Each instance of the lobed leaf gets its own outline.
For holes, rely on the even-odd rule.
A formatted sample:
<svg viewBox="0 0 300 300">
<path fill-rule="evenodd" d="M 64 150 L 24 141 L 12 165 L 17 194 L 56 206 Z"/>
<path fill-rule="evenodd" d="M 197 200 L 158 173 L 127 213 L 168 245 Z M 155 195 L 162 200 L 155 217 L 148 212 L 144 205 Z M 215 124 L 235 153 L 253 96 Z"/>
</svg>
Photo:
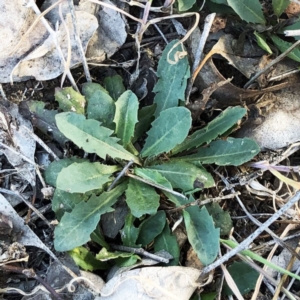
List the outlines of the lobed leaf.
<svg viewBox="0 0 300 300">
<path fill-rule="evenodd" d="M 182 160 L 188 162 L 200 162 L 204 164 L 209 164 L 214 163 L 218 165 L 230 165 L 237 166 L 242 164 L 252 159 L 255 155 L 259 153 L 260 149 L 256 142 L 254 140 L 247 138 L 239 139 L 229 138 L 226 140 L 218 140 L 210 143 L 208 147 L 200 148 L 196 154 L 188 155 L 177 159 Z"/>
<path fill-rule="evenodd" d="M 137 241 L 137 243 L 142 245 L 143 247 L 147 245 L 151 242 L 162 232 L 166 222 L 166 216 L 164 211 L 160 210 L 155 215 L 151 216 L 141 223 L 140 227 L 139 228 L 139 235 Z"/>
<path fill-rule="evenodd" d="M 90 240 L 90 235 L 95 229 L 100 219 L 100 216 L 105 213 L 113 210 L 111 207 L 117 200 L 126 189 L 126 184 L 121 184 L 111 191 L 109 192 L 104 192 L 98 197 L 94 194 L 87 202 L 83 201 L 76 205 L 70 213 L 65 213 L 60 222 L 56 227 L 54 232 L 55 236 L 54 242 L 54 246 L 57 251 L 68 251 L 84 244 Z"/>
<path fill-rule="evenodd" d="M 228 235 L 230 232 L 233 226 L 231 218 L 229 213 L 228 212 L 223 210 L 219 204 L 220 203 L 213 203 L 215 202 L 207 204 L 205 206 L 208 212 L 212 217 L 216 228 L 220 228 L 220 235 Z"/>
<path fill-rule="evenodd" d="M 123 84 L 123 80 L 121 76 L 119 75 L 113 75 L 115 76 L 107 77 L 104 80 L 104 86 L 109 95 L 111 96 L 114 101 L 115 101 L 125 92 L 125 88 Z"/>
<path fill-rule="evenodd" d="M 263 15 L 262 9 L 262 5 L 260 4 L 259 0 L 227 0 L 229 6 L 238 14 L 241 19 L 246 21 L 247 22 L 263 24 L 267 23 Z"/>
<path fill-rule="evenodd" d="M 198 147 L 205 143 L 209 143 L 220 135 L 227 131 L 243 117 L 246 113 L 246 109 L 241 107 L 230 107 L 225 110 L 217 117 L 209 123 L 206 127 L 195 132 L 189 137 L 188 137 L 179 145 L 175 147 L 172 151 L 172 155 L 179 153 L 183 151 Z"/>
<path fill-rule="evenodd" d="M 174 55 L 179 51 L 184 51 L 182 44 L 180 44 L 173 49 L 172 48 L 179 40 L 174 40 L 167 45 L 163 52 L 158 64 L 157 75 L 159 78 L 153 90 L 156 94 L 154 100 L 156 104 L 155 118 L 159 116 L 161 112 L 169 108 L 176 107 L 178 106 L 180 100 L 184 101 L 185 97 L 185 91 L 188 79 L 190 75 L 189 65 L 187 56 L 181 59 L 175 64 L 171 64 L 167 59 L 175 60 Z M 168 52 L 172 49 L 171 53 Z"/>
<path fill-rule="evenodd" d="M 156 192 L 154 188 L 142 182 L 130 178 L 128 186 L 126 192 L 126 200 L 127 204 L 131 211 L 132 215 L 138 218 L 146 214 L 151 214 L 151 215 L 156 213 L 159 206 L 159 201 L 160 197 Z"/>
<path fill-rule="evenodd" d="M 149 130 L 151 124 L 154 119 L 154 114 L 156 107 L 156 106 L 154 103 L 153 105 L 142 107 L 138 112 L 138 122 L 135 127 L 135 131 L 133 140 L 132 141 L 133 143 L 139 138 L 148 130 Z"/>
<path fill-rule="evenodd" d="M 116 166 L 110 166 L 102 164 L 98 162 L 93 163 L 87 162 L 83 162 L 81 163 L 74 163 L 67 167 L 63 169 L 59 174 L 57 180 L 57 188 L 64 191 L 71 193 L 85 193 L 92 190 L 101 189 L 105 183 L 109 182 L 113 173 L 120 169 Z"/>
<path fill-rule="evenodd" d="M 101 85 L 96 83 L 90 82 L 83 84 L 82 91 L 86 98 L 87 102 L 87 118 L 96 120 L 102 123 L 106 127 L 111 128 L 109 129 L 114 129 L 113 118 L 115 114 L 115 103 L 108 93 Z"/>
<path fill-rule="evenodd" d="M 151 181 L 155 183 L 156 184 L 164 186 L 169 189 L 172 189 L 172 185 L 171 184 L 165 177 L 161 175 L 161 173 L 155 170 L 151 169 L 135 168 L 134 171 L 135 174 L 149 181 Z"/>
<path fill-rule="evenodd" d="M 206 207 L 200 208 L 196 206 L 192 206 L 183 210 L 184 220 L 188 238 L 189 241 L 196 253 L 200 261 L 205 265 L 212 263 L 216 258 L 219 251 L 219 236 L 220 238 L 219 229 L 215 229 L 214 223 L 212 217 L 208 213 Z"/>
<path fill-rule="evenodd" d="M 138 100 L 136 96 L 132 91 L 128 90 L 121 95 L 118 99 L 116 103 L 116 110 L 113 122 L 117 125 L 115 130 L 117 137 L 121 139 L 123 146 L 126 147 L 130 143 L 131 139 L 134 135 L 135 125 L 138 121 L 137 117 L 139 104 Z"/>
<path fill-rule="evenodd" d="M 278 18 L 281 15 L 288 6 L 290 2 L 290 0 L 272 0 L 272 4 L 274 12 Z"/>
<path fill-rule="evenodd" d="M 164 152 L 167 152 L 174 148 L 178 144 L 179 144 L 185 139 L 188 134 L 192 121 L 190 112 L 187 108 L 183 107 L 174 107 L 165 110 L 161 112 L 158 118 L 154 120 L 152 124 L 152 128 L 147 132 L 148 136 L 145 143 L 144 147 L 141 152 L 141 157 L 148 157 L 155 156 Z"/>
<path fill-rule="evenodd" d="M 171 160 L 171 161 L 163 164 L 151 166 L 147 168 L 157 171 L 171 183 L 172 187 L 180 189 L 185 192 L 193 190 L 199 188 L 199 189 L 208 188 L 214 186 L 214 181 L 210 173 L 207 172 L 204 168 L 200 168 L 188 162 Z"/>
<path fill-rule="evenodd" d="M 160 252 L 158 251 L 164 250 L 171 254 L 172 255 L 174 259 L 169 262 L 168 266 L 177 266 L 179 262 L 180 252 L 179 246 L 177 241 L 176 236 L 171 233 L 168 222 L 166 222 L 163 231 L 155 238 L 154 243 L 154 248 L 155 252 Z"/>
<path fill-rule="evenodd" d="M 56 114 L 56 119 L 57 125 L 60 131 L 67 137 L 71 140 L 78 146 L 82 148 L 89 153 L 95 153 L 104 159 L 108 155 L 113 158 L 118 158 L 126 160 L 132 160 L 138 164 L 140 164 L 138 158 L 129 152 L 125 150 L 122 146 L 117 143 L 118 139 L 110 136 L 114 131 L 100 125 L 102 124 L 95 120 L 87 120 L 84 116 L 73 113 L 62 113 L 57 115 Z"/>
<path fill-rule="evenodd" d="M 51 204 L 52 204 L 52 209 L 55 213 L 57 219 L 60 220 L 66 211 L 67 212 L 71 212 L 76 205 L 77 204 L 88 199 L 88 196 L 78 193 L 70 193 L 60 190 L 56 188 L 53 196 Z"/>
<path fill-rule="evenodd" d="M 277 36 L 275 35 L 271 35 L 271 38 L 273 42 L 280 51 L 280 52 L 284 52 L 289 48 L 291 47 L 293 43 L 287 42 L 281 39 Z M 288 57 L 295 61 L 300 62 L 300 49 L 298 48 L 296 48 L 290 52 L 287 56 Z"/>
<path fill-rule="evenodd" d="M 66 112 L 70 111 L 75 112 L 79 114 L 84 114 L 85 112 L 85 106 L 86 102 L 84 96 L 82 96 L 79 92 L 75 91 L 72 87 L 68 87 L 64 88 L 56 88 L 55 91 L 55 100 L 59 103 L 59 107 L 62 111 Z"/>
<path fill-rule="evenodd" d="M 79 162 L 78 163 L 86 161 L 83 159 L 78 158 L 74 157 L 69 158 L 61 159 L 57 161 L 53 161 L 47 168 L 44 173 L 44 175 L 46 183 L 52 186 L 56 187 L 56 183 L 58 175 L 62 170 L 62 169 L 67 167 L 75 162 Z"/>
<path fill-rule="evenodd" d="M 196 0 L 178 0 L 178 10 L 181 11 L 185 11 L 190 9 L 196 2 Z"/>
<path fill-rule="evenodd" d="M 138 237 L 139 231 L 139 229 L 134 226 L 134 222 L 136 218 L 130 213 L 126 216 L 125 221 L 125 223 L 123 228 L 120 232 L 122 241 L 124 246 L 132 247 L 136 247 L 136 241 Z"/>
</svg>

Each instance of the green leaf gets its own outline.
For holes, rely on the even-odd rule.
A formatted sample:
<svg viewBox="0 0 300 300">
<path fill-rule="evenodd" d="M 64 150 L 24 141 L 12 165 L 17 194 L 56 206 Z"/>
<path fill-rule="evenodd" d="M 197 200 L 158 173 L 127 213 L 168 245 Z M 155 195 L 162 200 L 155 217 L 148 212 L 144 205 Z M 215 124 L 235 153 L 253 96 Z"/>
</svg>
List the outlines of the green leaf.
<svg viewBox="0 0 300 300">
<path fill-rule="evenodd" d="M 56 88 L 55 91 L 55 100 L 59 103 L 59 107 L 62 111 L 66 112 L 70 111 L 75 112 L 79 114 L 84 114 L 85 110 L 85 106 L 86 102 L 84 96 L 82 96 L 79 92 L 75 91 L 72 87 L 68 87 L 64 88 Z"/>
<path fill-rule="evenodd" d="M 272 54 L 273 53 L 271 49 L 267 43 L 266 40 L 265 36 L 255 31 L 254 34 L 256 37 L 257 43 L 259 47 L 260 47 L 265 51 L 270 54 Z"/>
<path fill-rule="evenodd" d="M 57 110 L 49 110 L 45 109 L 45 103 L 40 101 L 28 101 L 27 104 L 29 109 L 32 114 L 32 123 L 34 127 L 38 128 L 41 132 L 57 141 L 57 142 L 63 146 L 64 146 L 67 141 L 66 137 L 59 131 L 56 125 L 55 118 L 56 114 L 58 113 Z"/>
<path fill-rule="evenodd" d="M 93 163 L 87 162 L 83 162 L 81 163 L 75 163 L 63 169 L 59 174 L 57 180 L 57 188 L 71 193 L 86 193 L 86 192 L 102 188 L 104 184 L 110 181 L 111 175 L 120 168 L 116 166 L 109 166 L 102 164 L 98 162 Z"/>
<path fill-rule="evenodd" d="M 126 191 L 126 201 L 131 211 L 132 215 L 138 218 L 146 214 L 155 214 L 159 206 L 159 196 L 156 192 L 154 188 L 142 182 L 130 178 L 129 181 L 128 187 Z"/>
<path fill-rule="evenodd" d="M 101 228 L 100 230 L 100 226 L 98 223 L 98 225 L 94 231 L 92 232 L 90 236 L 92 241 L 93 241 L 99 245 L 103 247 L 108 249 L 109 247 L 109 246 L 105 240 L 102 230 Z"/>
<path fill-rule="evenodd" d="M 155 215 L 151 216 L 141 223 L 141 224 L 139 228 L 139 236 L 137 242 L 137 243 L 142 245 L 143 247 L 150 243 L 151 242 L 162 232 L 166 222 L 166 216 L 164 211 L 160 210 Z"/>
<path fill-rule="evenodd" d="M 298 21 L 291 25 L 287 26 L 282 29 L 278 31 L 278 33 L 283 34 L 285 30 L 300 30 L 300 22 L 298 19 Z M 300 38 L 300 36 L 295 36 L 294 38 L 295 40 L 299 40 Z"/>
<path fill-rule="evenodd" d="M 67 167 L 75 162 L 76 162 L 80 163 L 86 161 L 83 159 L 78 158 L 74 157 L 70 157 L 72 158 L 68 158 L 57 160 L 59 161 L 54 161 L 49 165 L 44 173 L 44 175 L 46 183 L 52 186 L 56 187 L 56 183 L 58 175 L 61 171 L 62 169 Z"/>
<path fill-rule="evenodd" d="M 188 134 L 192 122 L 191 115 L 190 111 L 184 107 L 174 107 L 165 110 L 161 112 L 159 116 L 152 124 L 152 128 L 147 132 L 148 136 L 146 142 L 142 151 L 141 152 L 141 157 L 151 156 L 155 156 L 164 152 L 167 152 L 174 148 L 178 144 L 179 144 L 185 139 Z"/>
<path fill-rule="evenodd" d="M 178 207 L 179 206 L 185 205 L 190 202 L 193 202 L 186 199 L 183 199 L 183 198 L 166 191 L 162 191 L 165 196 Z"/>
<path fill-rule="evenodd" d="M 172 186 L 170 182 L 156 170 L 139 168 L 135 168 L 134 171 L 135 174 L 149 181 L 151 181 L 159 185 L 165 186 L 166 188 L 171 189 L 172 189 Z"/>
<path fill-rule="evenodd" d="M 224 1 L 222 0 L 223 4 L 218 4 L 213 2 L 216 2 L 211 0 L 206 3 L 208 8 L 209 8 L 210 12 L 222 14 L 227 15 L 234 15 L 235 13 L 232 8 L 229 7 L 227 1 L 225 0 Z M 225 2 L 227 3 L 223 3 Z"/>
<path fill-rule="evenodd" d="M 108 93 L 101 85 L 96 83 L 88 82 L 83 85 L 82 91 L 86 98 L 87 102 L 87 118 L 96 120 L 101 122 L 104 126 L 114 130 L 113 118 L 115 114 L 115 104 L 113 100 Z"/>
<path fill-rule="evenodd" d="M 97 260 L 93 254 L 88 250 L 84 247 L 78 247 L 68 252 L 71 257 L 72 257 L 76 264 L 77 265 L 84 270 L 89 271 L 99 270 L 104 270 L 109 268 L 109 266 L 107 263 Z"/>
<path fill-rule="evenodd" d="M 178 7 L 179 11 L 185 11 L 191 8 L 193 8 L 191 7 L 195 4 L 196 0 L 178 0 Z"/>
<path fill-rule="evenodd" d="M 183 210 L 183 213 L 188 239 L 193 248 L 197 254 L 200 261 L 205 265 L 212 263 L 216 258 L 219 251 L 219 229 L 216 229 L 212 218 L 208 213 L 206 208 L 204 206 L 201 210 L 198 206 L 193 206 L 187 208 Z"/>
<path fill-rule="evenodd" d="M 116 125 L 116 130 L 115 130 L 117 137 L 121 139 L 123 146 L 126 147 L 130 142 L 134 134 L 135 125 L 138 121 L 137 116 L 139 104 L 138 100 L 136 96 L 132 91 L 128 90 L 122 94 L 119 98 L 116 103 L 116 110 L 114 120 L 113 120 Z"/>
<path fill-rule="evenodd" d="M 100 260 L 101 261 L 115 260 L 119 258 L 128 258 L 133 257 L 135 258 L 135 262 L 138 260 L 140 260 L 140 258 L 138 255 L 131 253 L 117 251 L 111 252 L 106 249 L 107 248 L 102 248 L 100 252 L 96 255 L 96 259 Z"/>
<path fill-rule="evenodd" d="M 290 0 L 272 0 L 272 4 L 274 12 L 278 18 L 281 15 L 288 6 L 290 2 Z"/>
<path fill-rule="evenodd" d="M 276 46 L 281 52 L 284 52 L 294 44 L 285 41 L 281 39 L 277 36 L 275 35 L 271 35 L 271 38 L 273 42 Z M 300 50 L 299 48 L 295 48 L 294 50 L 290 52 L 287 56 L 288 57 L 295 61 L 300 62 Z"/>
<path fill-rule="evenodd" d="M 149 166 L 148 168 L 157 171 L 163 176 L 171 183 L 172 187 L 180 189 L 185 192 L 193 190 L 197 188 L 203 189 L 204 188 L 208 188 L 214 186 L 214 181 L 210 173 L 207 172 L 204 168 L 200 168 L 193 165 L 193 164 L 182 161 L 174 161 L 172 160 L 168 162 L 160 165 Z"/>
<path fill-rule="evenodd" d="M 138 237 L 139 231 L 139 229 L 134 226 L 135 217 L 130 213 L 126 216 L 125 221 L 125 223 L 123 228 L 120 232 L 122 241 L 124 246 L 132 247 L 136 247 L 136 241 Z"/>
<path fill-rule="evenodd" d="M 220 135 L 227 131 L 243 117 L 246 113 L 246 109 L 241 107 L 230 107 L 223 111 L 220 115 L 215 118 L 205 127 L 195 132 L 189 137 L 186 138 L 183 143 L 175 147 L 172 151 L 172 155 L 179 153 L 183 151 L 198 147 L 205 143 L 209 143 Z"/>
<path fill-rule="evenodd" d="M 239 253 L 244 254 L 242 255 L 247 256 L 252 259 L 257 261 L 281 273 L 281 274 L 285 274 L 300 281 L 300 276 L 297 275 L 271 262 L 264 258 L 260 255 L 253 252 L 249 250 L 244 250 Z M 238 245 L 237 243 L 231 240 L 226 240 L 220 239 L 220 242 L 225 244 L 232 248 L 232 249 L 237 247 Z"/>
<path fill-rule="evenodd" d="M 205 205 L 206 208 L 208 212 L 212 217 L 216 228 L 220 228 L 220 235 L 228 235 L 230 232 L 233 226 L 232 221 L 230 215 L 227 211 L 225 211 L 220 207 L 219 203 L 210 203 Z"/>
<path fill-rule="evenodd" d="M 247 138 L 239 139 L 229 138 L 226 140 L 218 140 L 210 143 L 208 147 L 200 148 L 196 154 L 189 155 L 175 159 L 191 162 L 200 162 L 204 164 L 209 164 L 214 163 L 218 165 L 230 165 L 237 166 L 242 164 L 252 159 L 255 155 L 259 153 L 260 149 L 256 142 L 254 140 Z"/>
<path fill-rule="evenodd" d="M 185 101 L 185 91 L 187 83 L 190 73 L 188 61 L 188 57 L 186 56 L 178 61 L 176 64 L 171 64 L 168 62 L 168 58 L 173 61 L 175 60 L 174 55 L 179 51 L 184 51 L 182 44 L 180 44 L 173 49 L 169 55 L 169 53 L 172 48 L 179 40 L 174 40 L 167 45 L 163 52 L 158 64 L 157 75 L 159 79 L 152 91 L 157 93 L 154 98 L 154 102 L 157 106 L 156 107 L 155 116 L 158 117 L 161 112 L 169 108 L 178 106 L 180 100 Z"/>
<path fill-rule="evenodd" d="M 56 189 L 53 196 L 52 202 L 52 209 L 55 213 L 58 220 L 60 220 L 64 213 L 67 212 L 71 212 L 74 207 L 79 203 L 88 199 L 88 196 L 84 195 L 80 193 L 70 193 L 57 189 Z"/>
<path fill-rule="evenodd" d="M 141 261 L 141 259 L 140 257 L 136 255 L 131 253 L 131 256 L 127 257 L 119 257 L 115 259 L 115 262 L 117 266 L 121 268 L 124 267 L 130 267 L 138 263 L 138 261 Z"/>
<path fill-rule="evenodd" d="M 162 251 L 160 250 L 164 250 L 166 251 L 172 255 L 174 259 L 171 260 L 169 264 L 166 265 L 171 266 L 177 266 L 179 262 L 180 252 L 179 246 L 176 237 L 171 233 L 168 222 L 166 222 L 163 230 L 162 233 L 157 236 L 154 241 L 154 248 L 155 252 Z"/>
<path fill-rule="evenodd" d="M 115 76 L 107 77 L 104 80 L 104 86 L 107 91 L 109 94 L 113 99 L 115 101 L 125 92 L 125 88 L 123 84 L 123 80 L 121 76 L 119 75 L 113 75 Z"/>
<path fill-rule="evenodd" d="M 260 4 L 259 0 L 227 0 L 229 6 L 238 14 L 241 19 L 246 21 L 247 22 L 263 24 L 265 24 L 266 21 L 263 15 L 262 9 L 262 5 Z"/>
<path fill-rule="evenodd" d="M 235 262 L 231 265 L 227 269 L 238 288 L 242 295 L 243 295 L 248 293 L 255 288 L 256 282 L 259 276 L 259 273 L 251 267 L 251 266 L 244 262 Z M 233 294 L 227 283 L 225 282 L 222 292 L 226 295 L 228 296 Z"/>
<path fill-rule="evenodd" d="M 71 140 L 78 146 L 82 148 L 89 153 L 95 153 L 105 160 L 107 155 L 113 158 L 118 158 L 126 160 L 132 160 L 138 164 L 140 164 L 138 158 L 127 151 L 120 145 L 117 143 L 118 139 L 114 137 L 109 136 L 114 132 L 106 127 L 100 126 L 102 124 L 95 120 L 86 120 L 84 116 L 73 113 L 63 113 L 56 115 L 56 119 L 57 125 L 60 131 L 67 137 Z"/>
<path fill-rule="evenodd" d="M 151 123 L 154 119 L 154 114 L 156 107 L 156 106 L 154 103 L 153 105 L 142 107 L 138 112 L 138 122 L 135 127 L 135 131 L 133 140 L 132 141 L 133 143 L 144 134 L 146 133 L 146 132 L 150 127 Z"/>
<path fill-rule="evenodd" d="M 227 0 L 209 0 L 212 2 L 217 4 L 228 5 Z"/>
<path fill-rule="evenodd" d="M 208 293 L 201 293 L 201 300 L 215 300 L 218 294 L 217 292 L 212 292 Z"/>
<path fill-rule="evenodd" d="M 95 229 L 100 219 L 100 216 L 105 213 L 113 210 L 111 207 L 117 200 L 120 195 L 126 190 L 126 184 L 121 184 L 109 192 L 103 192 L 99 197 L 92 195 L 88 202 L 83 201 L 76 205 L 71 213 L 65 213 L 60 222 L 55 229 L 54 233 L 55 235 L 54 246 L 57 251 L 68 251 L 84 244 L 90 240 L 90 235 Z"/>
</svg>

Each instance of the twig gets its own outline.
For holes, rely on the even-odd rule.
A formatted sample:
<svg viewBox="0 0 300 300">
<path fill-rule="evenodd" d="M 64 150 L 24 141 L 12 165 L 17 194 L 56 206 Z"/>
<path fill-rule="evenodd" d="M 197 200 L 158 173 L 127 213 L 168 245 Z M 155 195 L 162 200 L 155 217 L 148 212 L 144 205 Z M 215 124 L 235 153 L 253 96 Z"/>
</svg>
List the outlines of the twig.
<svg viewBox="0 0 300 300">
<path fill-rule="evenodd" d="M 203 52 L 204 47 L 210 31 L 213 22 L 216 15 L 216 13 L 212 13 L 207 16 L 205 20 L 203 32 L 202 32 L 196 52 L 192 69 L 192 75 L 196 70 L 197 68 L 200 63 Z M 194 82 L 195 78 L 192 76 L 189 80 L 188 86 L 186 92 L 186 100 L 185 105 L 189 104 L 189 99 L 190 95 Z"/>
<path fill-rule="evenodd" d="M 109 191 L 113 188 L 114 188 L 116 184 L 120 179 L 120 178 L 124 176 L 131 165 L 134 163 L 133 160 L 130 160 L 128 163 L 123 169 L 117 176 L 112 183 L 108 188 L 107 191 Z"/>
<path fill-rule="evenodd" d="M 255 74 L 244 86 L 244 89 L 246 89 L 259 77 L 274 65 L 276 64 L 284 58 L 293 50 L 299 45 L 300 45 L 300 40 L 299 40 L 296 42 L 290 47 L 275 59 L 263 69 Z"/>
<path fill-rule="evenodd" d="M 252 267 L 254 269 L 265 277 L 266 277 L 269 282 L 276 287 L 278 284 L 278 282 L 271 277 L 268 273 L 253 262 L 248 258 L 238 253 L 237 256 L 242 260 Z M 291 299 L 295 299 L 288 290 L 283 287 L 280 287 L 280 290 L 284 293 Z M 224 245 L 224 246 L 228 248 L 228 246 Z"/>
<path fill-rule="evenodd" d="M 295 278 L 291 278 L 289 283 L 286 289 L 289 291 L 293 285 L 295 280 L 296 280 Z M 300 268 L 299 266 L 295 273 L 293 274 L 298 275 L 300 272 Z M 284 300 L 285 296 L 283 295 L 280 300 Z"/>
<path fill-rule="evenodd" d="M 49 284 L 36 274 L 34 270 L 32 269 L 26 269 L 11 265 L 5 264 L 7 265 L 2 265 L 0 268 L 8 272 L 12 272 L 20 274 L 24 274 L 27 278 L 32 278 L 36 280 L 41 284 L 51 293 L 53 297 L 58 300 L 62 300 L 62 298 L 57 293 Z"/>
<path fill-rule="evenodd" d="M 264 231 L 286 211 L 292 207 L 294 205 L 300 200 L 300 191 L 298 191 L 291 199 L 276 212 L 275 212 L 273 216 L 271 217 L 264 223 L 254 232 L 247 238 L 236 247 L 219 259 L 213 263 L 203 269 L 200 276 L 202 277 L 204 275 L 208 273 L 222 264 L 238 253 L 248 248 L 250 244 L 255 239 Z"/>
<path fill-rule="evenodd" d="M 27 131 L 30 136 L 42 147 L 43 147 L 45 151 L 49 154 L 57 161 L 59 160 L 59 159 L 55 153 L 47 146 L 43 140 L 42 140 L 34 133 L 28 128 L 25 125 L 24 127 Z"/>
<path fill-rule="evenodd" d="M 146 44 L 152 42 L 163 39 L 163 37 L 159 35 L 159 36 L 152 37 L 148 38 L 144 38 L 141 44 L 141 48 L 142 47 Z M 124 49 L 129 48 L 135 45 L 135 42 L 129 42 L 122 45 L 123 46 L 119 49 Z M 167 38 L 174 38 L 179 36 L 177 32 L 173 32 L 175 33 L 170 33 L 163 35 Z"/>
<path fill-rule="evenodd" d="M 81 59 L 86 77 L 87 82 L 91 82 L 92 81 L 91 77 L 87 63 L 85 55 L 80 38 L 78 33 L 77 24 L 74 6 L 73 0 L 68 0 L 68 2 L 72 18 L 73 23 L 74 33 L 77 45 L 78 50 L 80 53 Z"/>
<path fill-rule="evenodd" d="M 2 98 L 6 101 L 8 101 L 8 100 L 4 91 L 3 88 L 2 84 L 0 84 L 0 94 Z"/>
<path fill-rule="evenodd" d="M 49 203 L 49 204 L 42 206 L 39 210 L 40 213 L 43 214 L 52 210 L 52 203 Z M 39 217 L 34 211 L 31 216 L 31 222 L 35 222 Z"/>
<path fill-rule="evenodd" d="M 184 199 L 187 199 L 187 197 L 182 194 L 172 190 L 164 186 L 151 181 L 147 180 L 135 175 L 127 173 L 127 174 L 125 175 L 129 177 L 145 183 L 149 185 L 153 186 L 157 188 L 168 192 L 174 195 Z"/>
<path fill-rule="evenodd" d="M 241 194 L 238 192 L 234 192 L 234 193 L 224 196 L 217 197 L 213 198 L 206 198 L 205 200 L 199 199 L 181 206 L 168 210 L 167 209 L 167 213 L 173 213 L 177 211 L 182 210 L 190 206 L 200 205 L 204 205 L 213 202 L 218 202 L 226 199 L 230 199 L 235 197 L 236 196 Z"/>
<path fill-rule="evenodd" d="M 154 23 L 154 26 L 165 42 L 167 45 L 169 43 L 165 36 L 156 23 L 155 25 Z"/>
<path fill-rule="evenodd" d="M 58 10 L 60 18 L 66 32 L 67 42 L 67 58 L 65 62 L 64 63 L 64 71 L 61 77 L 61 87 L 62 89 L 67 73 L 69 69 L 70 71 L 71 57 L 72 53 L 71 48 L 71 40 L 70 33 L 69 29 L 62 12 L 62 5 L 60 2 L 59 7 L 59 9 Z"/>
<path fill-rule="evenodd" d="M 58 52 L 65 66 L 66 66 L 66 62 L 60 45 L 57 38 L 57 34 L 51 27 L 45 18 L 44 18 L 34 0 L 26 0 L 25 2 L 25 6 L 29 8 L 32 8 L 37 15 L 39 17 L 40 17 L 43 24 L 44 25 L 51 36 Z M 79 90 L 73 77 L 70 71 L 71 70 L 67 70 L 67 75 L 73 87 L 76 91 L 80 91 Z M 12 79 L 13 73 L 12 75 L 11 73 L 11 81 Z"/>
<path fill-rule="evenodd" d="M 278 299 L 279 297 L 280 292 L 283 285 L 287 283 L 288 279 L 288 275 L 287 274 L 283 274 L 278 285 L 277 284 L 275 293 L 273 297 L 273 299 Z M 292 268 L 297 258 L 294 256 L 292 256 L 288 264 L 285 269 L 289 271 L 291 271 Z M 299 244 L 295 250 L 298 254 L 299 250 Z"/>
<path fill-rule="evenodd" d="M 38 167 L 38 165 L 33 161 L 32 161 L 25 156 L 19 152 L 18 152 L 12 148 L 1 142 L 0 143 L 0 147 L 3 147 L 9 150 L 18 156 L 20 156 L 22 159 L 36 167 Z"/>
<path fill-rule="evenodd" d="M 0 193 L 3 193 L 13 195 L 18 197 L 33 211 L 49 226 L 49 228 L 53 229 L 53 227 L 43 215 L 28 201 L 20 194 L 18 192 L 14 192 L 6 189 L 0 188 Z"/>
<path fill-rule="evenodd" d="M 284 248 L 286 248 L 295 256 L 300 260 L 300 256 L 295 250 L 290 247 L 279 238 L 273 231 L 268 228 L 265 228 L 265 231 L 270 234 L 275 241 Z M 236 196 L 235 196 L 239 204 L 248 217 L 252 222 L 258 226 L 262 226 L 263 224 L 251 215 L 246 208 L 241 200 L 237 194 Z M 224 183 L 228 186 L 229 186 L 229 184 L 227 180 L 222 175 L 215 171 L 215 173 L 219 175 L 222 179 Z M 235 191 L 232 187 L 230 192 L 235 193 Z M 281 213 L 278 217 L 278 218 L 282 216 Z"/>
<path fill-rule="evenodd" d="M 288 77 L 293 74 L 300 72 L 300 71 L 297 67 L 297 69 L 290 70 L 286 72 L 280 74 L 276 76 L 271 77 L 269 80 L 269 82 L 274 81 L 280 81 L 287 77 Z"/>
<path fill-rule="evenodd" d="M 134 248 L 121 245 L 110 245 L 112 249 L 120 251 L 122 251 L 137 254 L 142 256 L 147 257 L 156 261 L 163 263 L 169 263 L 169 259 L 164 258 L 160 256 L 150 253 L 146 251 L 142 248 Z"/>
</svg>

